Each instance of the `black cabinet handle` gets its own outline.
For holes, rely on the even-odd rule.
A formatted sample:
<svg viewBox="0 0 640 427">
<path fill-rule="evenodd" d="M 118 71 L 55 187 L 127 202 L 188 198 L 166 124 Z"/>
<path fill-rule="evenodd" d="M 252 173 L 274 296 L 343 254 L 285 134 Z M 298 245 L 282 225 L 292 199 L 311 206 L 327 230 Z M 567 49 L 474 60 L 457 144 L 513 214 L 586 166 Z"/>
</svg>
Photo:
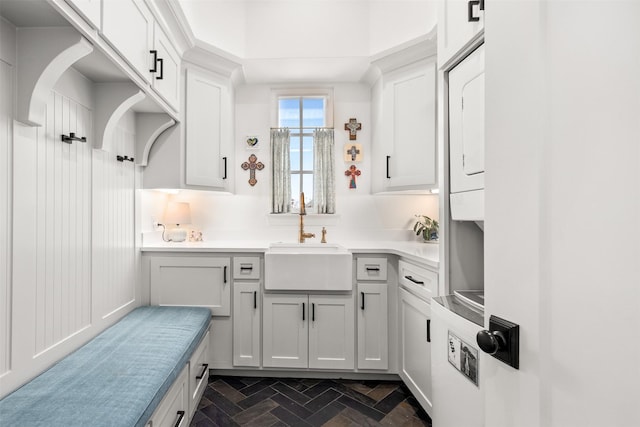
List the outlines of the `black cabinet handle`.
<svg viewBox="0 0 640 427">
<path fill-rule="evenodd" d="M 470 0 L 468 3 L 468 22 L 476 22 L 480 20 L 480 18 L 475 16 L 474 17 L 473 7 L 475 6 L 479 6 L 480 4 L 480 0 Z"/>
<path fill-rule="evenodd" d="M 152 59 L 153 64 L 153 68 L 150 69 L 149 72 L 154 73 L 158 72 L 157 71 L 157 65 L 158 59 L 157 54 L 158 54 L 157 50 L 152 50 L 148 51 L 153 55 L 153 61 Z"/>
<path fill-rule="evenodd" d="M 185 415 L 185 411 L 177 411 L 178 418 L 174 427 L 179 427 Z"/>
<path fill-rule="evenodd" d="M 427 342 L 431 342 L 430 329 L 430 324 L 431 320 L 429 319 L 427 319 Z"/>
<path fill-rule="evenodd" d="M 406 279 L 416 284 L 423 285 L 424 285 L 424 283 L 423 281 L 419 281 L 413 278 L 412 276 L 408 275 L 409 276 L 404 276 L 405 278 Z"/>
<path fill-rule="evenodd" d="M 380 271 L 380 267 L 365 267 L 366 271 Z"/>
<path fill-rule="evenodd" d="M 204 365 L 203 363 L 203 369 L 201 373 L 197 376 L 194 378 L 197 380 L 202 379 L 204 376 L 207 370 L 209 365 L 205 363 Z"/>
<path fill-rule="evenodd" d="M 160 75 L 158 76 L 156 76 L 156 80 L 163 80 L 163 60 L 162 58 L 158 58 L 158 60 L 157 60 L 160 65 Z"/>
<path fill-rule="evenodd" d="M 224 165 L 224 174 L 222 179 L 227 179 L 227 157 L 223 157 Z"/>
<path fill-rule="evenodd" d="M 362 302 L 360 302 L 360 310 L 364 310 L 364 292 L 360 292 L 360 296 L 362 297 Z"/>
<path fill-rule="evenodd" d="M 390 165 L 390 157 L 392 156 L 387 155 L 386 158 L 386 178 L 388 179 L 392 178 L 390 176 L 389 163 Z"/>
<path fill-rule="evenodd" d="M 257 291 L 254 291 L 254 309 L 257 309 Z"/>
<path fill-rule="evenodd" d="M 312 303 L 312 321 L 315 321 L 315 303 Z"/>
<path fill-rule="evenodd" d="M 223 283 L 227 284 L 227 267 L 226 264 L 223 268 Z"/>
<path fill-rule="evenodd" d="M 253 267 L 252 265 L 241 265 L 240 268 L 241 271 L 252 271 Z"/>
<path fill-rule="evenodd" d="M 485 8 L 485 4 L 484 0 L 480 0 L 479 9 L 479 10 L 483 10 L 484 12 Z"/>
<path fill-rule="evenodd" d="M 305 304 L 303 301 L 302 306 L 302 319 L 304 323 L 305 320 Z"/>
</svg>

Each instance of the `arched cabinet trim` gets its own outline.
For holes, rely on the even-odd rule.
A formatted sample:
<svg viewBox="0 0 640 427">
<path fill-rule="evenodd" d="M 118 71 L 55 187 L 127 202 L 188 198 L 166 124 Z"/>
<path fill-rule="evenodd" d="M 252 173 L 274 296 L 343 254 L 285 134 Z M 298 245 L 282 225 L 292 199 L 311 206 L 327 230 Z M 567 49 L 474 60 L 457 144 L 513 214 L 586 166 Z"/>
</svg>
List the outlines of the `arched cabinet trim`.
<svg viewBox="0 0 640 427">
<path fill-rule="evenodd" d="M 129 109 L 141 101 L 145 99 L 146 95 L 135 84 L 127 82 L 111 82 L 109 83 L 99 83 L 95 85 L 95 130 L 96 144 L 94 148 L 106 151 L 110 151 L 114 128 L 117 126 L 118 122 Z"/>
<path fill-rule="evenodd" d="M 93 45 L 72 27 L 52 27 L 50 28 L 22 28 L 17 31 L 17 67 L 18 71 L 17 84 L 17 120 L 32 126 L 43 126 L 46 105 L 50 92 L 62 74 L 77 61 L 93 51 Z"/>
<path fill-rule="evenodd" d="M 150 151 L 153 144 L 162 133 L 176 124 L 176 121 L 167 114 L 163 113 L 136 113 L 136 164 L 143 166 L 147 166 Z"/>
</svg>

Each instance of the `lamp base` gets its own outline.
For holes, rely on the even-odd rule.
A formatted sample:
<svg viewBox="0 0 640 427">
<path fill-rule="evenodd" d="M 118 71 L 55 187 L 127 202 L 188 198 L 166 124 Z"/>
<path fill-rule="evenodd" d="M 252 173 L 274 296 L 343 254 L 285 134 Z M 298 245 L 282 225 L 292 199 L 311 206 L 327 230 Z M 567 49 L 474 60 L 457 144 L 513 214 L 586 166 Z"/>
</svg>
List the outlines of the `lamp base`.
<svg viewBox="0 0 640 427">
<path fill-rule="evenodd" d="M 167 232 L 167 239 L 168 241 L 177 242 L 182 242 L 186 240 L 187 236 L 187 231 L 188 230 L 177 227 L 175 228 L 169 229 Z"/>
</svg>

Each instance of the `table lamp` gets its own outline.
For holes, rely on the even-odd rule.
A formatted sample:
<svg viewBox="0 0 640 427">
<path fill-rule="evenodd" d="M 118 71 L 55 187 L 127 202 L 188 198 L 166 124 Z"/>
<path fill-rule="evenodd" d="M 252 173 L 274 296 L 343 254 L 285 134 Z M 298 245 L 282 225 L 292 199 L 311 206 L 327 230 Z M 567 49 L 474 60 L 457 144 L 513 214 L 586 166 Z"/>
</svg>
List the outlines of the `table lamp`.
<svg viewBox="0 0 640 427">
<path fill-rule="evenodd" d="M 169 229 L 167 232 L 167 241 L 182 242 L 186 240 L 187 234 L 187 230 L 179 227 L 180 225 L 191 224 L 191 215 L 189 202 L 169 202 L 165 212 L 165 223 Z"/>
</svg>

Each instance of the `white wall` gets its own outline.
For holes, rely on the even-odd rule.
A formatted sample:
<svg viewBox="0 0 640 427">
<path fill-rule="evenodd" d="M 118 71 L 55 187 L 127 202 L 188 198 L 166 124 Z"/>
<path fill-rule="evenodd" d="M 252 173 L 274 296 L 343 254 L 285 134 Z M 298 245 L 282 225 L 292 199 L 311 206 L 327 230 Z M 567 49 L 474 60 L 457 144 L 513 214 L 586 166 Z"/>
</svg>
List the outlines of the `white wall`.
<svg viewBox="0 0 640 427">
<path fill-rule="evenodd" d="M 188 201 L 192 203 L 192 228 L 204 230 L 206 239 L 259 239 L 292 241 L 296 240 L 297 217 L 290 215 L 270 215 L 270 172 L 269 129 L 273 124 L 272 91 L 269 85 L 246 85 L 237 88 L 236 97 L 235 166 L 235 195 L 223 195 L 205 192 L 185 191 L 171 196 L 155 191 L 144 191 L 142 198 L 142 231 L 151 232 L 153 219 L 161 223 L 165 203 L 168 199 Z M 334 120 L 336 144 L 336 215 L 309 215 L 305 218 L 307 231 L 314 232 L 319 236 L 322 225 L 327 227 L 329 241 L 374 239 L 412 240 L 416 237 L 409 230 L 415 222 L 414 214 L 424 214 L 438 218 L 438 195 L 372 195 L 371 142 L 370 87 L 363 84 L 339 84 L 332 86 L 334 95 Z M 357 189 L 349 189 L 349 180 L 343 173 L 352 163 L 343 161 L 342 152 L 344 145 L 348 143 L 348 132 L 343 130 L 345 124 L 353 116 L 363 123 L 356 142 L 362 144 L 363 161 L 355 164 L 362 173 L 357 179 Z M 248 183 L 249 173 L 239 167 L 253 153 L 265 164 L 265 169 L 256 172 L 257 184 L 252 188 Z M 245 140 L 249 135 L 257 135 L 260 141 L 258 150 L 247 150 Z"/>
</svg>

